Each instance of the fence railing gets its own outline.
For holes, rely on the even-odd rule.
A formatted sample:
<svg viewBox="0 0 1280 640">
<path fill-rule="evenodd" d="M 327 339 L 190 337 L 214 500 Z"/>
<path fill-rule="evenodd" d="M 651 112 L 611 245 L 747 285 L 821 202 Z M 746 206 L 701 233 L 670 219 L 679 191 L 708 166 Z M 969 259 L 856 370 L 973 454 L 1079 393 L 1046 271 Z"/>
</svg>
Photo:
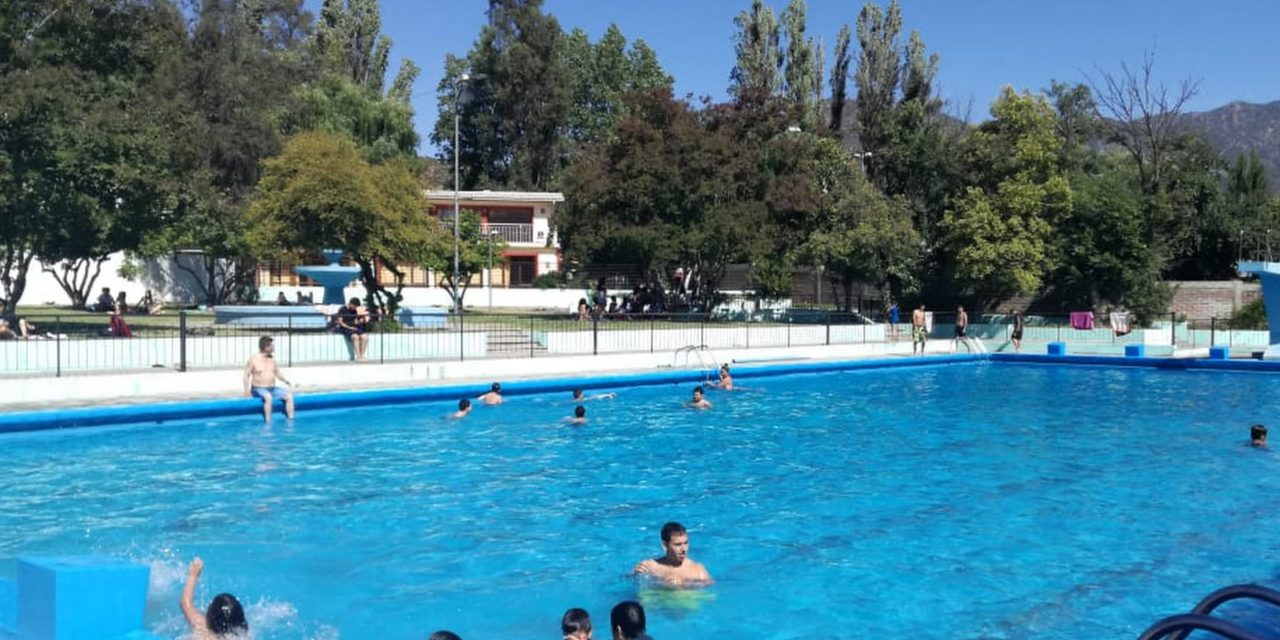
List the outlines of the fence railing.
<svg viewBox="0 0 1280 640">
<path fill-rule="evenodd" d="M 128 338 L 118 324 L 112 329 L 107 314 L 28 314 L 9 330 L 28 336 L 0 340 L 0 375 L 51 375 L 155 369 L 179 371 L 242 366 L 248 355 L 257 351 L 260 336 L 273 336 L 277 360 L 286 366 L 365 360 L 376 362 L 460 360 L 672 352 L 687 345 L 705 345 L 714 350 L 911 342 L 912 336 L 910 312 L 891 325 L 886 318 L 811 309 L 797 309 L 729 315 L 687 314 L 636 314 L 578 317 L 570 315 L 514 315 L 398 313 L 394 319 L 374 319 L 365 325 L 363 337 L 353 339 L 336 330 L 331 319 L 316 313 L 284 313 L 264 307 L 264 315 L 236 319 L 234 323 L 218 324 L 212 315 L 196 313 L 150 316 L 125 316 Z M 1172 316 L 1125 332 L 1101 319 L 1093 328 L 1082 326 L 1066 315 L 1029 314 L 1024 317 L 1022 350 L 1042 351 L 1048 342 L 1066 342 L 1070 353 L 1121 354 L 1127 344 L 1143 343 L 1152 355 L 1170 355 L 1177 349 L 1224 345 L 1250 352 L 1264 350 L 1268 343 L 1267 331 L 1233 329 L 1225 319 L 1181 320 Z M 991 351 L 1013 351 L 1014 324 L 1011 316 L 972 317 L 966 335 Z M 965 350 L 965 343 L 955 342 L 955 315 L 937 312 L 929 316 L 928 340 L 951 342 L 951 348 Z"/>
</svg>

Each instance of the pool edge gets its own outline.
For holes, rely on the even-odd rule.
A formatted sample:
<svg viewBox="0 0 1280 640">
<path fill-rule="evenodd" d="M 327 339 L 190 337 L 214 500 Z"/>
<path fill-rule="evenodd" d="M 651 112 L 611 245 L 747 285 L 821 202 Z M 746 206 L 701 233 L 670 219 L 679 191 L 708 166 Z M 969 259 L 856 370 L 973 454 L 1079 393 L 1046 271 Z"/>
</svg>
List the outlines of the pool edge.
<svg viewBox="0 0 1280 640">
<path fill-rule="evenodd" d="M 245 397 L 169 402 L 22 411 L 0 414 L 0 434 L 101 426 L 157 424 L 182 420 L 259 414 L 261 410 L 261 401 Z M 486 390 L 485 385 L 465 384 L 429 385 L 383 389 L 369 389 L 301 394 L 296 399 L 297 411 L 380 405 L 392 405 L 475 397 Z M 512 396 L 567 391 L 577 388 L 589 389 L 701 382 L 706 378 L 702 370 L 660 370 L 503 382 L 503 393 Z M 779 364 L 745 364 L 735 368 L 735 377 L 744 378 L 834 371 L 932 366 L 980 362 L 989 359 L 989 354 L 952 354 L 919 358 L 906 357 L 819 361 Z"/>
</svg>

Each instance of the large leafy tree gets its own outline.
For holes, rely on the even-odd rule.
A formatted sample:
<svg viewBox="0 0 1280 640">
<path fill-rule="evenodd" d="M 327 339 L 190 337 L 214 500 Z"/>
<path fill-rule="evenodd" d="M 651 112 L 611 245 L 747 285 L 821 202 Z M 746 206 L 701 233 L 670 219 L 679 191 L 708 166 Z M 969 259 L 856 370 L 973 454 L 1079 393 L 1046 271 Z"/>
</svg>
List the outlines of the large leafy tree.
<svg viewBox="0 0 1280 640">
<path fill-rule="evenodd" d="M 425 252 L 444 244 L 439 227 L 424 214 L 426 203 L 412 164 L 398 160 L 371 166 L 356 143 L 343 134 L 313 132 L 296 135 L 286 143 L 281 154 L 264 163 L 264 171 L 251 211 L 256 246 L 262 254 L 299 259 L 327 248 L 340 248 L 361 267 L 361 278 L 372 304 L 399 305 L 401 279 L 394 291 L 387 290 L 376 278 L 375 263 L 380 262 L 398 274 L 397 264 L 422 260 Z"/>
<path fill-rule="evenodd" d="M 206 304 L 220 304 L 250 287 L 253 275 L 247 214 L 248 200 L 259 178 L 262 160 L 280 151 L 280 112 L 292 106 L 292 92 L 306 77 L 303 51 L 312 21 L 299 0 L 247 3 L 236 0 L 201 0 L 180 70 L 184 101 L 189 105 L 190 120 L 182 136 L 174 141 L 185 150 L 183 190 L 172 222 L 152 230 L 139 249 L 143 256 L 173 255 L 176 268 L 189 274 Z"/>
<path fill-rule="evenodd" d="M 765 226 L 765 210 L 760 201 L 742 197 L 747 190 L 736 177 L 741 165 L 733 156 L 737 150 L 727 130 L 710 130 L 703 116 L 686 103 L 675 99 L 667 88 L 630 95 L 626 117 L 620 120 L 611 137 L 588 147 L 566 172 L 567 203 L 557 211 L 555 223 L 569 258 L 579 263 L 607 262 L 637 265 L 651 282 L 663 284 L 677 266 L 691 272 L 696 285 L 686 303 L 707 306 L 717 300 L 716 288 L 726 266 L 751 254 L 751 244 Z"/>
<path fill-rule="evenodd" d="M 550 188 L 561 167 L 560 139 L 570 110 L 570 73 L 562 54 L 564 35 L 557 20 L 541 10 L 542 0 L 495 0 L 490 3 L 489 20 L 465 59 L 447 55 L 444 75 L 437 89 L 440 112 L 431 140 L 441 148 L 440 159 L 453 162 L 455 106 L 460 120 L 461 188 L 492 187 L 539 190 Z M 464 86 L 460 83 L 464 72 L 474 78 Z"/>
<path fill-rule="evenodd" d="M 1071 210 L 1072 189 L 1059 167 L 1061 140 L 1056 131 L 1055 114 L 1045 98 L 1006 88 L 990 110 L 993 118 L 968 137 L 965 161 L 971 184 L 943 220 L 944 246 L 954 260 L 956 282 L 982 306 L 992 305 L 1015 295 L 1037 293 L 1050 267 L 1051 226 Z"/>
<path fill-rule="evenodd" d="M 647 91 L 672 85 L 672 78 L 663 71 L 654 53 L 643 40 L 638 39 L 629 44 L 626 37 L 616 25 L 611 24 L 597 42 L 593 43 L 582 29 L 574 29 L 563 41 L 561 53 L 565 67 L 570 73 L 570 100 L 565 132 L 566 141 L 575 145 L 591 142 L 607 134 L 625 113 L 625 96 L 632 91 Z"/>
<path fill-rule="evenodd" d="M 0 223 L 5 294 L 15 301 L 21 297 L 32 256 L 39 257 L 75 306 L 82 307 L 108 255 L 138 246 L 147 230 L 166 223 L 173 210 L 180 148 L 171 142 L 182 137 L 187 118 L 176 100 L 173 66 L 181 57 L 184 37 L 182 16 L 171 3 L 125 3 L 95 0 L 56 6 L 33 2 L 11 2 L 0 9 L 0 39 L 7 55 L 0 64 L 0 171 L 0 207 Z"/>
</svg>

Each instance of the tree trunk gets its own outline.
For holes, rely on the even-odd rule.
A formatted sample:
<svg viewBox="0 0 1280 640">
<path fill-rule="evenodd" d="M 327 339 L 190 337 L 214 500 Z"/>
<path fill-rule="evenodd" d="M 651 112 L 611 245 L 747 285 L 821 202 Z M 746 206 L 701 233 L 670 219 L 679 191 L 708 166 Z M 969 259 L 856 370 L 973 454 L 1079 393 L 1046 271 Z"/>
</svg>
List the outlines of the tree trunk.
<svg viewBox="0 0 1280 640">
<path fill-rule="evenodd" d="M 8 303 L 10 309 L 15 309 L 25 291 L 28 271 L 34 256 L 34 252 L 24 246 L 12 245 L 6 245 L 0 252 L 0 293 Z"/>
<path fill-rule="evenodd" d="M 86 308 L 87 299 L 101 271 L 101 267 L 107 261 L 108 256 L 61 260 L 55 267 L 44 266 L 42 270 L 51 274 L 69 298 L 74 309 L 82 309 Z"/>
<path fill-rule="evenodd" d="M 843 279 L 842 286 L 844 294 L 843 299 L 843 305 L 842 309 L 846 314 L 852 311 L 853 286 L 853 279 Z"/>
</svg>

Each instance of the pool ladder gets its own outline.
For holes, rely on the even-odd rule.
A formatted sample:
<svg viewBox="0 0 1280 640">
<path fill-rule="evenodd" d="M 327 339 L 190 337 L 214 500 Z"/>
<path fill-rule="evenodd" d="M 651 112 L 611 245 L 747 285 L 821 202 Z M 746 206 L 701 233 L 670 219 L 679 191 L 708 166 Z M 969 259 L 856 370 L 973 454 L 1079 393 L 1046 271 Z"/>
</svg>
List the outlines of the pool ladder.
<svg viewBox="0 0 1280 640">
<path fill-rule="evenodd" d="M 1194 631 L 1205 631 L 1230 640 L 1276 640 L 1277 636 L 1265 636 L 1244 627 L 1210 615 L 1214 609 L 1227 602 L 1235 600 L 1255 600 L 1280 608 L 1280 592 L 1256 585 L 1241 584 L 1225 587 L 1210 594 L 1200 601 L 1190 613 L 1170 616 L 1158 621 L 1139 636 L 1139 640 L 1185 640 Z"/>
<path fill-rule="evenodd" d="M 718 370 L 719 362 L 715 355 L 707 345 L 687 345 L 674 351 L 671 368 L 675 369 L 680 356 L 684 355 L 684 360 L 680 367 L 686 370 L 691 369 L 691 355 L 696 356 L 699 369 L 704 375 L 704 381 L 710 382 L 712 373 Z"/>
</svg>

